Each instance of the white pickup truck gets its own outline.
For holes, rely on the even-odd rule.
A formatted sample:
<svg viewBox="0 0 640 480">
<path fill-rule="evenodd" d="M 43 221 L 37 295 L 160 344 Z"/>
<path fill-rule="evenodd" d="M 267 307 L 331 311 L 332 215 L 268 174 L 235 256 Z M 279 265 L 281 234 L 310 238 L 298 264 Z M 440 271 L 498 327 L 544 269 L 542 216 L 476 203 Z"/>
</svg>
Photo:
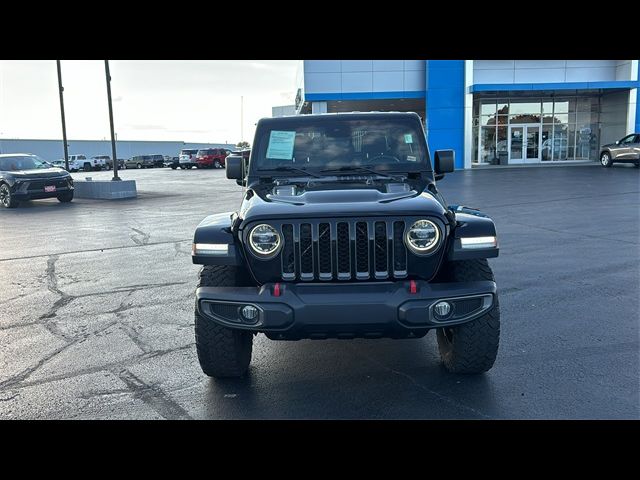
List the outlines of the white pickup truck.
<svg viewBox="0 0 640 480">
<path fill-rule="evenodd" d="M 106 168 L 106 164 L 105 157 L 101 156 L 93 157 L 89 159 L 84 155 L 80 154 L 76 154 L 74 155 L 69 155 L 69 162 L 74 161 L 81 165 L 84 171 L 101 170 Z"/>
</svg>

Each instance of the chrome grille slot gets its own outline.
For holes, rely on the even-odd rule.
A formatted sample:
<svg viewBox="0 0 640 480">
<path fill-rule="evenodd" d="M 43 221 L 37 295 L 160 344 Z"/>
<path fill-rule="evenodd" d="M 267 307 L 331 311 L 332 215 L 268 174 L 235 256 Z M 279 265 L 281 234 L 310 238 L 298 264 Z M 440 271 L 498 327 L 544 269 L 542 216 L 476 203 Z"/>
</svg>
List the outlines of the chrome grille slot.
<svg viewBox="0 0 640 480">
<path fill-rule="evenodd" d="M 293 225 L 289 224 L 282 225 L 283 241 L 284 242 L 282 252 L 282 276 L 284 280 L 294 280 L 296 276 L 295 269 L 295 255 L 293 231 Z"/>
<path fill-rule="evenodd" d="M 400 278 L 407 276 L 407 253 L 403 238 L 405 226 L 405 221 L 395 221 L 393 224 L 393 277 Z"/>
<path fill-rule="evenodd" d="M 375 276 L 376 279 L 384 279 L 388 277 L 388 264 L 387 231 L 386 222 L 379 221 L 374 224 L 374 244 Z"/>
<path fill-rule="evenodd" d="M 311 280 L 314 278 L 313 263 L 313 244 L 312 239 L 311 224 L 307 223 L 300 224 L 300 239 L 299 243 L 300 255 L 300 274 L 302 280 Z"/>
<path fill-rule="evenodd" d="M 369 235 L 367 222 L 361 222 L 356 223 L 355 229 L 356 239 L 356 278 L 363 280 L 369 278 Z"/>
<path fill-rule="evenodd" d="M 350 266 L 351 262 L 350 247 L 349 222 L 337 222 L 337 236 L 336 240 L 337 244 L 337 274 L 339 280 L 351 279 L 351 271 Z"/>
<path fill-rule="evenodd" d="M 319 278 L 322 280 L 332 280 L 331 238 L 331 225 L 328 223 L 320 223 L 318 227 L 318 264 Z"/>
</svg>

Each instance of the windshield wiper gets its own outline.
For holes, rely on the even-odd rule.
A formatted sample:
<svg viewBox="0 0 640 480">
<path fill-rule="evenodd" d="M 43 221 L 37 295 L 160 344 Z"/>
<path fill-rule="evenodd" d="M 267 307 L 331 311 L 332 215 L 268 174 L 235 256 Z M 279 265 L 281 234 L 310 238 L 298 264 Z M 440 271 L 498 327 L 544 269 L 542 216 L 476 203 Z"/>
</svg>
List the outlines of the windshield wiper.
<svg viewBox="0 0 640 480">
<path fill-rule="evenodd" d="M 371 168 L 368 164 L 367 166 L 345 166 L 337 168 L 321 170 L 322 173 L 329 172 L 336 172 L 357 171 L 364 171 L 385 177 L 390 178 L 396 178 L 392 176 L 375 170 Z"/>
<path fill-rule="evenodd" d="M 312 176 L 316 178 L 321 178 L 321 176 L 304 169 L 290 166 L 281 166 L 268 170 L 281 171 L 292 171 L 301 172 L 307 175 Z"/>
</svg>

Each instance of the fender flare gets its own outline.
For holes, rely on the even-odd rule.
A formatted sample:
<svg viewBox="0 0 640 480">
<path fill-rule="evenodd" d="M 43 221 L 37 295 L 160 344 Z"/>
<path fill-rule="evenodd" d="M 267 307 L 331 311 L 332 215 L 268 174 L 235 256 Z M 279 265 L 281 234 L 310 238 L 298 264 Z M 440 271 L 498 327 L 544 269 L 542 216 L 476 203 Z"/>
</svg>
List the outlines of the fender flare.
<svg viewBox="0 0 640 480">
<path fill-rule="evenodd" d="M 234 212 L 227 212 L 208 216 L 196 227 L 194 237 L 192 251 L 192 261 L 194 264 L 209 265 L 234 265 L 239 266 L 244 265 L 242 250 L 236 245 L 235 237 L 232 230 Z M 205 249 L 197 249 L 198 245 L 227 245 L 226 250 L 222 248 L 214 252 L 209 251 L 205 253 Z"/>
</svg>

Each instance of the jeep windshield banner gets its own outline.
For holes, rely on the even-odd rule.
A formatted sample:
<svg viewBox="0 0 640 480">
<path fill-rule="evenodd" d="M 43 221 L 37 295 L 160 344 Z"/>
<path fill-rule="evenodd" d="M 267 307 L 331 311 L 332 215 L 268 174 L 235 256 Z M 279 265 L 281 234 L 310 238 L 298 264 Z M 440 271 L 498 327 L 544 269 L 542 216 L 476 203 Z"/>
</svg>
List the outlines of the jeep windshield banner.
<svg viewBox="0 0 640 480">
<path fill-rule="evenodd" d="M 261 128 L 255 166 L 259 170 L 271 170 L 286 166 L 318 171 L 325 169 L 338 169 L 347 167 L 365 167 L 383 170 L 400 171 L 430 170 L 430 164 L 427 160 L 426 145 L 423 131 L 419 122 L 410 118 L 361 119 L 327 118 L 317 118 L 314 122 L 289 119 L 285 122 L 274 122 L 272 128 Z"/>
</svg>

